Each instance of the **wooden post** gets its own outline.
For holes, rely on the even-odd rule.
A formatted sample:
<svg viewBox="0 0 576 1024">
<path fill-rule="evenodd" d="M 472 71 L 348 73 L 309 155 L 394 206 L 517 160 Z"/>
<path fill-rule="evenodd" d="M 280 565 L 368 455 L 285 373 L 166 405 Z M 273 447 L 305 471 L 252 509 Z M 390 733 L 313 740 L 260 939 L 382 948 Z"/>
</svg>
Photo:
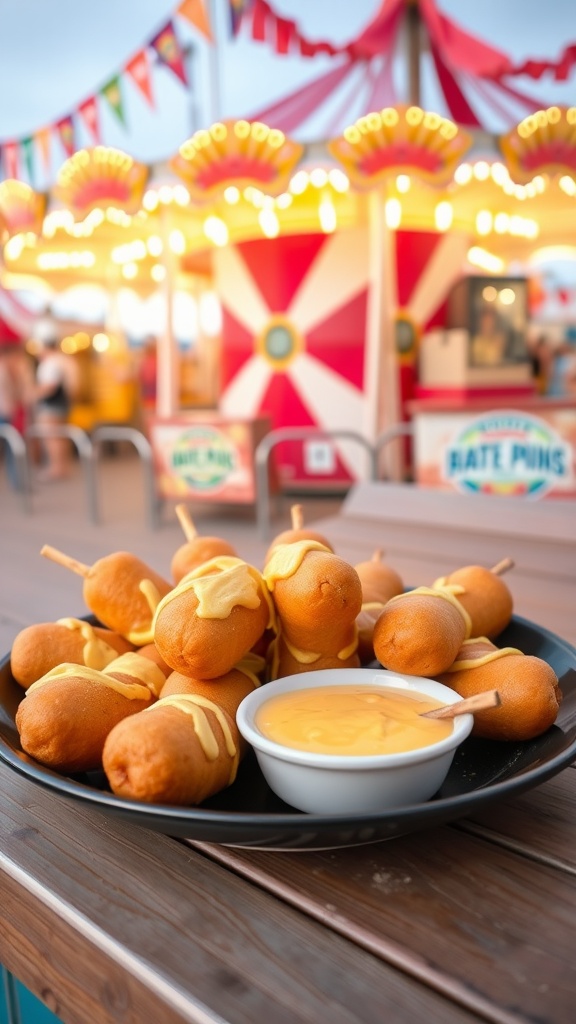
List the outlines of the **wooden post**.
<svg viewBox="0 0 576 1024">
<path fill-rule="evenodd" d="M 366 326 L 365 365 L 366 396 L 364 433 L 372 442 L 387 428 L 399 422 L 400 416 L 399 373 L 395 343 L 395 315 L 398 303 L 396 257 L 393 230 L 388 227 L 385 216 L 386 192 L 382 189 L 371 192 L 368 198 L 369 290 Z M 402 479 L 402 452 L 400 444 L 394 443 L 386 454 L 386 464 L 394 480 Z"/>
<path fill-rule="evenodd" d="M 406 28 L 407 46 L 406 60 L 408 71 L 408 101 L 410 105 L 421 106 L 421 88 L 420 71 L 421 49 L 421 23 L 418 0 L 408 0 L 406 12 L 406 19 L 405 24 Z"/>
<path fill-rule="evenodd" d="M 166 328 L 158 340 L 156 415 L 160 418 L 166 418 L 175 415 L 179 408 L 179 356 L 173 329 L 173 304 L 174 286 L 177 270 L 177 261 L 169 246 L 168 210 L 164 207 L 161 212 L 161 221 L 163 245 L 163 263 L 166 273 L 162 288 L 166 314 Z"/>
</svg>

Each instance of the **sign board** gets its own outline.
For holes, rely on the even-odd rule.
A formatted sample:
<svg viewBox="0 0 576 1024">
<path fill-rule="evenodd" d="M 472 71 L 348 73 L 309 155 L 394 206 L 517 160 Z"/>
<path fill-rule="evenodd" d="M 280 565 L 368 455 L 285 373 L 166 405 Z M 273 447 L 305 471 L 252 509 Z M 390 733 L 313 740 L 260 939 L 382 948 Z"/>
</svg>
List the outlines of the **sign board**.
<svg viewBox="0 0 576 1024">
<path fill-rule="evenodd" d="M 233 422 L 216 419 L 196 421 L 175 418 L 166 420 L 154 420 L 150 425 L 150 437 L 154 453 L 158 490 L 163 497 L 180 499 L 185 498 L 203 501 L 249 504 L 256 501 L 256 485 L 254 467 L 254 449 L 263 432 L 254 431 L 258 421 Z"/>
<path fill-rule="evenodd" d="M 529 498 L 576 496 L 576 408 L 548 409 L 535 415 L 517 410 L 494 410 L 474 417 L 459 413 L 418 413 L 415 424 L 416 462 L 416 478 L 418 483 L 468 493 L 486 493 Z"/>
</svg>

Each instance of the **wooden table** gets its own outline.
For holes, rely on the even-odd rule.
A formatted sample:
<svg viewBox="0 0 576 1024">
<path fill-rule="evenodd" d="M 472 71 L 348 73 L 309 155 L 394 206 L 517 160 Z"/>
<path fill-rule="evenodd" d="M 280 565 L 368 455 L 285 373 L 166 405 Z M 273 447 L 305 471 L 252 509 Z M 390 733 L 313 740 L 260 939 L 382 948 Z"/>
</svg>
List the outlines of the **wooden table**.
<svg viewBox="0 0 576 1024">
<path fill-rule="evenodd" d="M 0 873 L 2 888 L 0 960 L 69 1024 L 194 1022 L 348 1024 L 354 1022 L 479 1022 L 572 1024 L 576 997 L 574 938 L 576 915 L 576 771 L 572 767 L 537 789 L 491 809 L 475 819 L 370 846 L 310 853 L 257 852 L 203 844 L 195 846 L 115 821 L 44 790 L 0 764 Z"/>
</svg>

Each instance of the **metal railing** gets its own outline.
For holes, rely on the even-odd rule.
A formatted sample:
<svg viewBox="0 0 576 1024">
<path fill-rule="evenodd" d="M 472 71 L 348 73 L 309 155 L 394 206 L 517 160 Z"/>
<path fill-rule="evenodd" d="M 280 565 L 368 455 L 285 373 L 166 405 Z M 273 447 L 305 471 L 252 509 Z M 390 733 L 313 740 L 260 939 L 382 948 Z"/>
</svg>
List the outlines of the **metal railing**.
<svg viewBox="0 0 576 1024">
<path fill-rule="evenodd" d="M 270 493 L 269 466 L 270 454 L 275 447 L 283 442 L 317 440 L 344 440 L 351 441 L 363 447 L 369 458 L 371 480 L 377 478 L 377 456 L 373 445 L 363 436 L 353 431 L 345 430 L 323 430 L 319 428 L 283 428 L 271 431 L 264 437 L 255 450 L 255 465 L 257 496 L 256 513 L 258 529 L 262 538 L 267 539 L 270 521 Z"/>
<path fill-rule="evenodd" d="M 76 426 L 68 424 L 32 424 L 25 431 L 26 442 L 32 439 L 63 438 L 70 440 L 75 447 L 80 458 L 85 479 L 88 514 L 92 522 L 92 511 L 95 499 L 94 490 L 94 477 L 92 469 L 93 459 L 93 447 L 89 436 L 84 430 Z"/>
<path fill-rule="evenodd" d="M 381 460 L 380 457 L 390 443 L 400 438 L 413 438 L 414 434 L 413 424 L 409 422 L 399 422 L 389 427 L 379 435 L 374 443 L 374 454 L 376 466 L 376 471 L 374 479 L 389 479 L 389 474 L 386 472 L 380 473 Z M 385 462 L 385 453 L 382 461 Z"/>
<path fill-rule="evenodd" d="M 96 427 L 92 433 L 92 440 L 94 455 L 91 465 L 92 480 L 91 497 L 92 495 L 91 517 L 93 522 L 100 522 L 96 468 L 101 445 L 106 442 L 126 442 L 132 444 L 139 456 L 141 461 L 144 479 L 146 516 L 150 529 L 155 529 L 159 526 L 161 502 L 157 491 L 155 479 L 152 447 L 145 435 L 135 428 L 129 427 L 109 425 Z"/>
<path fill-rule="evenodd" d="M 31 510 L 31 489 L 29 467 L 25 440 L 17 429 L 10 424 L 0 424 L 0 436 L 4 441 L 7 449 L 6 456 L 12 459 L 16 487 L 21 496 L 24 509 L 28 514 Z"/>
</svg>

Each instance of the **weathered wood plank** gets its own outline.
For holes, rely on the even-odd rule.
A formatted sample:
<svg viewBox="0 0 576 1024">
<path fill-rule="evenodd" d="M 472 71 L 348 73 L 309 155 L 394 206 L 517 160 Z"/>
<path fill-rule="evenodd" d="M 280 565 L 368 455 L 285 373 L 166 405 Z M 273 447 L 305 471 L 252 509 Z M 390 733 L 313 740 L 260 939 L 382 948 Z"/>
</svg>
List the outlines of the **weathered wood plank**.
<svg viewBox="0 0 576 1024">
<path fill-rule="evenodd" d="M 42 790 L 0 765 L 0 873 L 3 894 L 0 935 L 0 959 L 71 1024 L 141 1024 L 145 1021 L 206 1021 L 223 1019 L 231 1024 L 297 1024 L 378 1024 L 386 1017 L 405 1024 L 419 1024 L 423 1019 L 472 1024 L 477 1018 L 321 925 L 182 844 L 143 829 L 126 826 Z"/>
<path fill-rule="evenodd" d="M 509 800 L 498 803 L 456 824 L 456 828 L 489 839 L 536 861 L 576 874 L 576 768 L 571 768 L 534 790 Z"/>
<path fill-rule="evenodd" d="M 318 853 L 287 854 L 208 848 L 209 855 L 326 923 L 390 963 L 397 963 L 400 949 L 405 970 L 412 970 L 417 978 L 424 969 L 429 982 L 467 1005 L 491 1004 L 494 1021 L 503 1013 L 549 1024 L 566 1024 L 573 1019 L 576 979 L 573 950 L 576 889 L 572 876 L 451 828 L 442 828 L 370 847 Z"/>
</svg>

